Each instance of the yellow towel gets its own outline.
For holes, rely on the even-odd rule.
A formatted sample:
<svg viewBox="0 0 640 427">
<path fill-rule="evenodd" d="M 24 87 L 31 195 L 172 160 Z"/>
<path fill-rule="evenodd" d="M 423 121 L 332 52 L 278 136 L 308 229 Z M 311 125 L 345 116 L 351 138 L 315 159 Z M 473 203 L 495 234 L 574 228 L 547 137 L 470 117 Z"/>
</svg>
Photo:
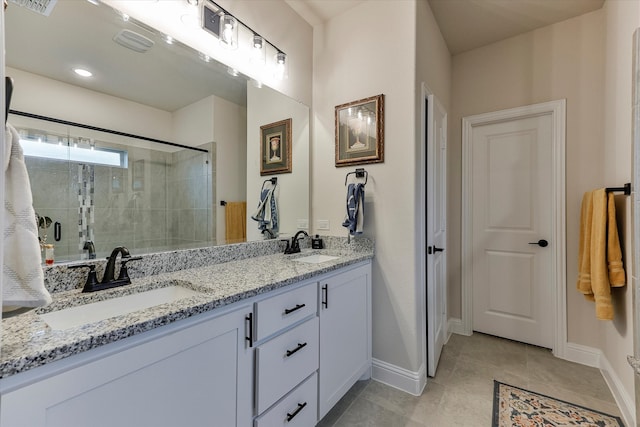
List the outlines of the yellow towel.
<svg viewBox="0 0 640 427">
<path fill-rule="evenodd" d="M 585 193 L 582 204 L 579 255 L 579 265 L 578 290 L 584 294 L 587 299 L 595 301 L 597 318 L 603 320 L 612 320 L 614 313 L 611 301 L 611 287 L 625 286 L 625 274 L 622 262 L 622 256 L 615 215 L 614 194 L 607 194 L 605 189 L 599 189 L 592 192 Z"/>
<path fill-rule="evenodd" d="M 227 202 L 225 212 L 225 235 L 226 243 L 238 243 L 246 241 L 246 202 Z"/>
</svg>

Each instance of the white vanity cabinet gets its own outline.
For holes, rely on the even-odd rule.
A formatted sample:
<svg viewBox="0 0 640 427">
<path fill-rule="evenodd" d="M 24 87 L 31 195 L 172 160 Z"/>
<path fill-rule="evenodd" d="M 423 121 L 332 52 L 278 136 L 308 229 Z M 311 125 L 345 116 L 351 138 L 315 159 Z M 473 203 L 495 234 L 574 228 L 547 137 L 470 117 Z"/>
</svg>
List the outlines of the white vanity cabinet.
<svg viewBox="0 0 640 427">
<path fill-rule="evenodd" d="M 371 330 L 371 263 L 367 262 L 354 268 L 340 270 L 335 274 L 322 277 L 319 282 L 320 350 L 319 385 L 319 419 L 323 418 L 326 414 L 360 378 L 370 378 L 372 357 Z"/>
<path fill-rule="evenodd" d="M 358 379 L 371 376 L 371 261 L 365 261 L 317 277 L 176 322 L 11 376 L 0 380 L 0 427 L 114 427 L 212 426 L 219 427 L 261 427 L 294 426 L 307 427 L 315 425 Z"/>
<path fill-rule="evenodd" d="M 29 426 L 93 427 L 230 426 L 250 427 L 252 418 L 253 349 L 249 348 L 245 338 L 248 323 L 246 319 L 252 307 L 248 305 L 217 317 L 203 314 L 127 339 L 127 348 L 123 348 L 122 341 L 77 355 L 59 362 L 68 365 L 61 369 L 59 363 L 54 374 L 46 372 L 56 364 L 49 365 L 24 373 L 33 376 L 30 384 L 17 386 L 10 391 L 11 381 L 4 381 L 3 392 L 0 398 L 0 425 L 10 427 Z"/>
<path fill-rule="evenodd" d="M 319 328 L 317 290 L 317 281 L 313 280 L 302 284 L 256 303 L 255 311 L 256 335 L 260 340 L 256 342 L 255 401 L 256 427 L 267 426 L 301 425 L 312 426 L 317 420 L 317 376 L 319 353 Z"/>
</svg>

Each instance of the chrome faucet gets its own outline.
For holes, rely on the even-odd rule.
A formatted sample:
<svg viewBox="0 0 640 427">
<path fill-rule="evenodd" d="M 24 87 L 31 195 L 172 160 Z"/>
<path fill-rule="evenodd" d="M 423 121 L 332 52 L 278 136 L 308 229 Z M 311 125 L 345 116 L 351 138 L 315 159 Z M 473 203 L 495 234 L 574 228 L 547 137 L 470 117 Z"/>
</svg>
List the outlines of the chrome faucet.
<svg viewBox="0 0 640 427">
<path fill-rule="evenodd" d="M 87 278 L 82 292 L 92 292 L 111 288 L 129 284 L 131 283 L 126 264 L 130 261 L 143 259 L 140 257 L 131 257 L 128 248 L 121 246 L 113 249 L 110 256 L 106 259 L 108 260 L 102 280 L 98 281 L 95 269 L 96 264 L 88 264 L 72 265 L 68 267 L 72 269 L 85 267 L 89 269 L 89 274 Z M 121 254 L 121 265 L 118 279 L 114 278 L 115 272 L 115 265 L 118 254 Z"/>
<path fill-rule="evenodd" d="M 300 229 L 291 239 L 291 244 L 289 245 L 287 241 L 287 246 L 284 253 L 289 254 L 300 253 L 299 240 L 300 239 L 304 237 L 298 237 L 302 234 L 307 237 L 309 237 L 307 233 L 305 231 L 301 230 Z"/>
</svg>

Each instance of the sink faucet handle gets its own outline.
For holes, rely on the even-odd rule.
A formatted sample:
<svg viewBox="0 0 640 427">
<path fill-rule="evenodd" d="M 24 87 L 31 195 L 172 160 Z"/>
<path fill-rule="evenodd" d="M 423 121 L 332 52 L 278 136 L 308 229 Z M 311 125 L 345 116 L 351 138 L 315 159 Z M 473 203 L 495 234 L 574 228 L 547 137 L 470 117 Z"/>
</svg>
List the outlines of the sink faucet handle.
<svg viewBox="0 0 640 427">
<path fill-rule="evenodd" d="M 280 241 L 286 243 L 286 249 L 285 247 L 284 253 L 286 254 L 290 253 L 290 247 L 289 240 L 285 239 L 281 239 Z"/>
<path fill-rule="evenodd" d="M 121 259 L 121 265 L 118 280 L 125 280 L 130 283 L 130 279 L 128 275 L 127 262 L 132 261 L 140 260 L 143 258 L 140 256 L 136 257 L 126 256 Z"/>
<path fill-rule="evenodd" d="M 70 269 L 85 268 L 89 268 L 89 272 L 85 283 L 82 292 L 90 292 L 94 290 L 95 286 L 99 284 L 97 277 L 96 268 L 96 264 L 80 264 L 76 265 L 71 265 L 67 267 Z"/>
</svg>

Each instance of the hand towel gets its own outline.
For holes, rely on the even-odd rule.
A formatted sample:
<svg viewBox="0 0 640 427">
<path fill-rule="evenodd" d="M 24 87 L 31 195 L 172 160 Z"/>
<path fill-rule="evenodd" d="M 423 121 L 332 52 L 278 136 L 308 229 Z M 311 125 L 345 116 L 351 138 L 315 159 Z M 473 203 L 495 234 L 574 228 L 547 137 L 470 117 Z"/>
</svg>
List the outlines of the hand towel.
<svg viewBox="0 0 640 427">
<path fill-rule="evenodd" d="M 593 191 L 587 191 L 582 198 L 580 225 L 578 260 L 578 275 L 577 288 L 583 295 L 591 294 L 591 259 L 590 255 L 591 245 L 591 235 L 592 215 L 593 211 L 592 207 Z"/>
<path fill-rule="evenodd" d="M 274 236 L 277 235 L 279 226 L 278 219 L 278 210 L 275 192 L 275 185 L 274 187 L 263 189 L 260 195 L 260 200 L 256 210 L 251 217 L 253 220 L 258 221 L 258 229 L 263 232 L 268 229 Z"/>
<path fill-rule="evenodd" d="M 583 201 L 583 215 L 581 222 L 579 261 L 580 270 L 578 282 L 578 288 L 588 300 L 595 301 L 596 317 L 602 320 L 612 320 L 614 316 L 613 306 L 611 300 L 611 287 L 625 286 L 626 277 L 622 262 L 622 256 L 617 227 L 614 195 L 603 189 L 592 191 L 590 205 L 586 207 L 587 212 L 585 217 L 585 198 L 587 204 L 589 197 L 585 194 Z"/>
<path fill-rule="evenodd" d="M 225 209 L 225 239 L 227 244 L 232 243 L 246 242 L 246 202 L 227 202 Z"/>
<path fill-rule="evenodd" d="M 362 234 L 364 223 L 364 184 L 349 184 L 347 188 L 346 207 L 346 212 L 345 219 L 342 225 L 348 229 L 351 235 Z"/>
<path fill-rule="evenodd" d="M 3 285 L 2 293 L 3 301 L 3 313 L 26 307 L 37 307 L 46 305 L 51 302 L 51 297 L 44 285 L 43 270 L 41 264 L 41 257 L 35 213 L 32 204 L 32 195 L 29 180 L 18 133 L 11 125 L 7 125 L 5 136 L 4 165 L 5 187 Z"/>
</svg>

